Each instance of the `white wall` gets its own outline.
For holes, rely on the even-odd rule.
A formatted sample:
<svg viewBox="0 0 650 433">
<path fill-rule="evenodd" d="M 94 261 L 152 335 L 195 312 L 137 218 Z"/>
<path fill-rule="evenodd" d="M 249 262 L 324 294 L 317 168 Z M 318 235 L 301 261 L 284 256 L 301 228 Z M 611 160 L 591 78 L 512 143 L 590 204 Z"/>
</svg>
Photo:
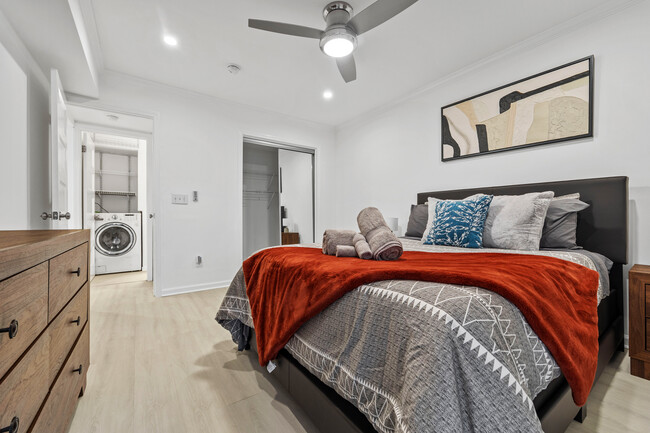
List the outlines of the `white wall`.
<svg viewBox="0 0 650 433">
<path fill-rule="evenodd" d="M 153 115 L 155 126 L 153 141 L 153 156 L 157 166 L 155 192 L 157 201 L 155 251 L 159 256 L 154 270 L 157 289 L 162 295 L 227 285 L 241 265 L 242 249 L 242 144 L 244 135 L 262 137 L 317 148 L 317 170 L 316 193 L 328 198 L 327 193 L 322 193 L 326 180 L 321 181 L 318 173 L 329 171 L 334 133 L 331 128 L 232 103 L 107 72 L 100 81 L 100 99 L 85 105 L 105 108 L 118 107 L 122 111 Z M 194 189 L 199 192 L 199 202 L 183 206 L 171 204 L 171 193 L 191 194 Z M 204 261 L 202 266 L 195 266 L 196 255 L 201 255 Z M 317 226 L 321 231 L 327 222 L 317 220 Z"/>
<path fill-rule="evenodd" d="M 647 53 L 650 30 L 646 20 L 650 15 L 650 2 L 642 2 L 631 8 L 542 44 L 523 48 L 449 80 L 417 96 L 341 129 L 338 136 L 336 157 L 340 166 L 335 187 L 341 195 L 332 217 L 340 227 L 354 227 L 357 210 L 370 205 L 376 206 L 387 215 L 399 215 L 402 229 L 406 226 L 410 204 L 415 202 L 417 192 L 483 186 L 622 175 L 630 177 L 630 263 L 650 263 L 650 225 L 641 222 L 650 220 L 650 145 L 647 132 L 648 114 L 650 57 Z M 500 153 L 444 163 L 440 161 L 440 107 L 533 74 L 591 54 L 595 54 L 595 138 Z M 354 169 L 361 164 L 366 168 L 360 174 Z"/>
<path fill-rule="evenodd" d="M 314 242 L 312 183 L 312 155 L 305 153 L 286 150 L 278 150 L 279 162 L 282 172 L 282 181 L 281 206 L 285 207 L 287 212 L 286 225 L 290 231 L 299 233 L 301 243 L 309 243 Z"/>
<path fill-rule="evenodd" d="M 40 219 L 40 213 L 50 208 L 49 195 L 48 135 L 49 131 L 49 85 L 47 79 L 1 12 L 0 13 L 0 92 L 2 99 L 0 103 L 0 129 L 3 133 L 3 140 L 0 146 L 0 189 L 3 198 L 1 206 L 0 229 L 14 229 L 47 228 L 50 224 Z"/>
</svg>

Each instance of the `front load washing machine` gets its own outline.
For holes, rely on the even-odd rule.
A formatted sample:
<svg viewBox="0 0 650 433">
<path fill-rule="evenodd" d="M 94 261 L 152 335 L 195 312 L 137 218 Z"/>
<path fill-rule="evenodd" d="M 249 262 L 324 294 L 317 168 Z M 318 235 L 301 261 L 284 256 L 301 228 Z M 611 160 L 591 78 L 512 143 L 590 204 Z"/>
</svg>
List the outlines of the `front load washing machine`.
<svg viewBox="0 0 650 433">
<path fill-rule="evenodd" d="M 95 234 L 95 269 L 97 275 L 104 274 L 142 270 L 142 242 L 141 213 L 101 213 L 95 214 L 96 227 Z"/>
</svg>

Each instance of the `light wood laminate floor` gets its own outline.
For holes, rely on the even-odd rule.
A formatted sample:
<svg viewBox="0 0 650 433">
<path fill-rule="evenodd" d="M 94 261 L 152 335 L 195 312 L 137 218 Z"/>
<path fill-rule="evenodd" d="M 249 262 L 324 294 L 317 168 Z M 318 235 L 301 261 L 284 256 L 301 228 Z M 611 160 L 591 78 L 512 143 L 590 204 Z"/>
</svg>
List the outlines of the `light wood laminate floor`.
<svg viewBox="0 0 650 433">
<path fill-rule="evenodd" d="M 81 398 L 70 429 L 70 433 L 141 433 L 298 432 L 318 432 L 308 418 L 286 393 L 276 391 L 268 378 L 253 367 L 255 360 L 246 353 L 238 353 L 228 334 L 213 319 L 226 289 L 220 289 L 162 298 L 153 298 L 151 284 L 145 281 L 143 272 L 96 277 L 91 285 L 91 363 L 85 396 Z M 650 382 L 629 375 L 629 358 L 621 353 L 607 368 L 590 397 L 587 418 L 584 424 L 573 423 L 567 432 L 647 432 L 650 425 Z"/>
</svg>

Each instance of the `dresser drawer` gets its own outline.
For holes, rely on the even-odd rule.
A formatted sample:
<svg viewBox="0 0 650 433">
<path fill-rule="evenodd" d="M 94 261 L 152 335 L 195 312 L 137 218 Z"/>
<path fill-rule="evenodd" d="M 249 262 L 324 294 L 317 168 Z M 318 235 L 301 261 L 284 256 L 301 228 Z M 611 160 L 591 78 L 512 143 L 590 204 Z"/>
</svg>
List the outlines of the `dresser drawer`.
<svg viewBox="0 0 650 433">
<path fill-rule="evenodd" d="M 39 416 L 29 433 L 66 433 L 73 415 L 76 409 L 77 401 L 85 384 L 86 373 L 89 366 L 89 327 L 86 325 L 70 356 L 65 363 L 61 372 L 50 392 Z"/>
<path fill-rule="evenodd" d="M 68 302 L 87 280 L 88 254 L 88 244 L 86 243 L 51 259 L 49 273 L 50 284 L 49 301 L 49 320 L 53 319 L 56 315 Z"/>
<path fill-rule="evenodd" d="M 15 417 L 19 423 L 18 433 L 26 432 L 36 415 L 49 389 L 48 374 L 49 352 L 48 354 L 49 340 L 47 329 L 0 385 L 0 430 L 10 426 Z"/>
<path fill-rule="evenodd" d="M 48 305 L 48 266 L 47 262 L 36 266 L 12 277 L 0 283 L 0 328 L 9 331 L 0 333 L 0 378 L 2 378 L 11 367 L 47 325 Z"/>
<path fill-rule="evenodd" d="M 86 283 L 70 302 L 54 320 L 50 325 L 49 329 L 50 341 L 50 384 L 54 381 L 73 345 L 87 321 L 88 311 L 88 283 Z"/>
</svg>

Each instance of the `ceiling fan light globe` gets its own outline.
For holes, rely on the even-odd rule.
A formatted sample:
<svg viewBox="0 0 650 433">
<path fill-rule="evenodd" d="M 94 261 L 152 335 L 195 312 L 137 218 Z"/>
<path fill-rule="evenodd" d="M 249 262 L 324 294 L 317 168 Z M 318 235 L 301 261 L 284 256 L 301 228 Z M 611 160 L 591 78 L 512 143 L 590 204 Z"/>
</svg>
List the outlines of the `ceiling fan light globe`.
<svg viewBox="0 0 650 433">
<path fill-rule="evenodd" d="M 343 38 L 333 38 L 323 45 L 323 50 L 328 56 L 336 58 L 344 57 L 352 53 L 354 49 L 354 44 L 350 40 Z"/>
<path fill-rule="evenodd" d="M 344 57 L 350 55 L 354 50 L 356 48 L 357 42 L 356 36 L 346 28 L 336 28 L 327 31 L 321 40 L 320 45 L 322 51 L 328 56 L 336 58 Z"/>
</svg>

